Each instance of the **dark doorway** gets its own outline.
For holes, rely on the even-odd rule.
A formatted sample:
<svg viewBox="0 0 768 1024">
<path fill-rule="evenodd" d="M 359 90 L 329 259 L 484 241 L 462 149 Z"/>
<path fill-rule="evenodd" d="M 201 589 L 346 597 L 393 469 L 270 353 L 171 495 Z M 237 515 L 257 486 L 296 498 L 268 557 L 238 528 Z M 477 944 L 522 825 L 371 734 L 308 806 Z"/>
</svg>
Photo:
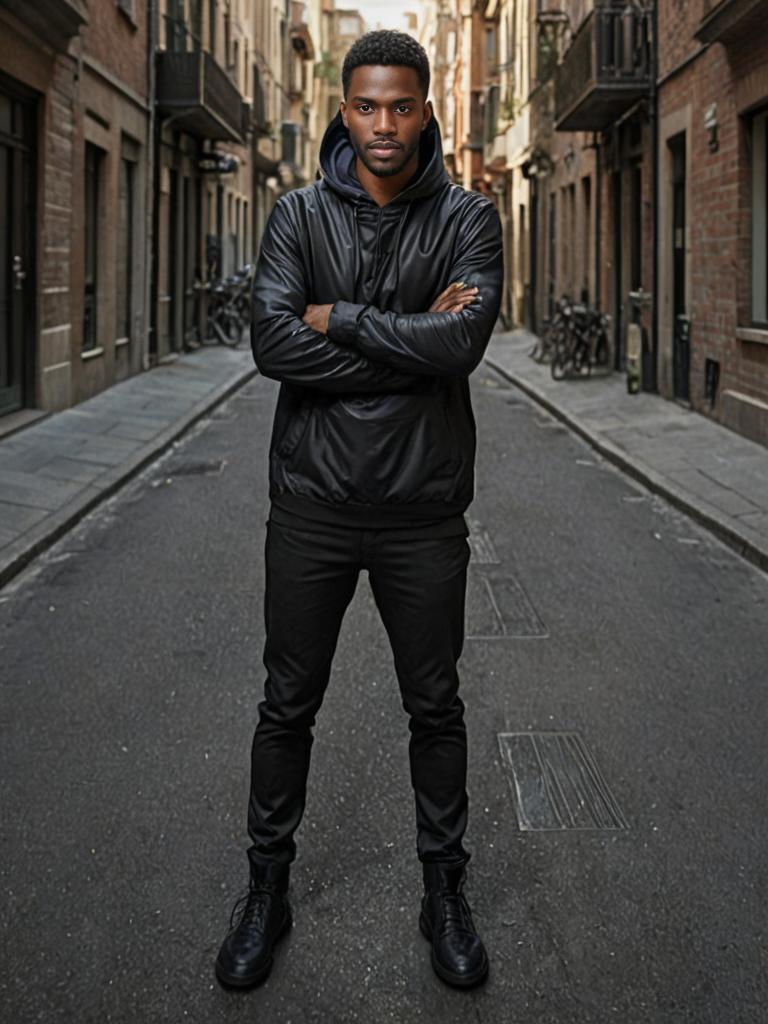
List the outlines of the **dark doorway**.
<svg viewBox="0 0 768 1024">
<path fill-rule="evenodd" d="M 614 369 L 621 372 L 625 367 L 625 337 L 623 289 L 623 234 L 622 230 L 623 216 L 622 176 L 621 171 L 615 171 L 612 176 L 613 280 L 613 289 L 614 307 L 613 311 L 614 327 Z"/>
<path fill-rule="evenodd" d="M 673 285 L 672 289 L 673 383 L 674 397 L 686 402 L 690 400 L 690 322 L 687 315 L 685 287 L 686 271 L 686 135 L 682 133 L 669 140 L 672 175 L 672 257 Z"/>
<path fill-rule="evenodd" d="M 34 341 L 34 283 L 33 279 L 35 248 L 35 146 L 36 124 L 35 102 L 2 79 L 0 83 L 0 415 L 14 411 L 24 406 L 28 397 L 28 380 Z"/>
<path fill-rule="evenodd" d="M 200 273 L 197 254 L 199 250 L 199 180 L 186 177 L 183 180 L 183 287 L 184 291 L 183 310 L 183 331 L 185 342 L 191 340 L 196 332 L 195 311 L 196 296 L 195 283 Z"/>
<path fill-rule="evenodd" d="M 551 192 L 549 198 L 548 223 L 548 280 L 547 284 L 548 314 L 551 318 L 554 313 L 556 282 L 557 254 L 556 219 L 556 192 Z"/>
<path fill-rule="evenodd" d="M 183 278 L 179 264 L 179 185 L 179 172 L 175 169 L 170 169 L 169 206 L 168 259 L 167 282 L 169 302 L 168 325 L 169 345 L 170 351 L 178 351 L 179 347 L 178 339 L 180 328 L 180 293 Z"/>
<path fill-rule="evenodd" d="M 538 192 L 536 179 L 532 179 L 530 183 L 529 249 L 529 286 L 527 300 L 528 328 L 535 334 L 538 329 L 538 311 L 537 307 L 538 299 L 538 223 L 539 219 Z"/>
</svg>

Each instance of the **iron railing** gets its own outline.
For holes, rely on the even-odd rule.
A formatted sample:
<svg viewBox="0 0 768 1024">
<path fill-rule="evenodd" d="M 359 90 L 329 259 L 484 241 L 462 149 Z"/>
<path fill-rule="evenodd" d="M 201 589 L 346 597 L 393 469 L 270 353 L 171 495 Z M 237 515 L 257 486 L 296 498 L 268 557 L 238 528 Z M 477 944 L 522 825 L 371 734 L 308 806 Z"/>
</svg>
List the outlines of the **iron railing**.
<svg viewBox="0 0 768 1024">
<path fill-rule="evenodd" d="M 650 19 L 648 10 L 640 5 L 617 0 L 599 0 L 581 24 L 555 73 L 555 114 L 556 128 L 563 131 L 582 130 L 593 131 L 604 130 L 636 102 L 649 92 L 651 81 Z"/>
<path fill-rule="evenodd" d="M 207 51 L 198 50 L 190 52 L 162 51 L 158 55 L 157 96 L 160 109 L 174 117 L 179 126 L 202 138 L 242 141 L 243 124 L 242 96 L 227 74 Z"/>
</svg>

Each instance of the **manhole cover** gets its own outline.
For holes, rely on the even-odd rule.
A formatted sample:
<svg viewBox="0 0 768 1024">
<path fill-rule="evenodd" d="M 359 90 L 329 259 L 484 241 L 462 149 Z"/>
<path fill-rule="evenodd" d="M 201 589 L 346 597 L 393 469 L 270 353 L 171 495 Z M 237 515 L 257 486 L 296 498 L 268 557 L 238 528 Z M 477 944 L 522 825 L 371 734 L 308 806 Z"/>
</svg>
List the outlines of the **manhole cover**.
<svg viewBox="0 0 768 1024">
<path fill-rule="evenodd" d="M 471 550 L 470 563 L 499 564 L 499 559 L 489 533 L 478 520 L 471 519 L 467 517 L 466 520 L 469 531 L 468 542 Z"/>
<path fill-rule="evenodd" d="M 498 737 L 502 759 L 513 793 L 520 831 L 596 829 L 613 830 L 628 829 L 628 823 L 606 782 L 594 757 L 578 733 L 573 732 L 501 733 Z"/>
<path fill-rule="evenodd" d="M 537 613 L 520 582 L 512 575 L 473 570 L 468 574 L 466 608 L 466 634 L 468 640 L 492 640 L 522 638 L 544 638 L 550 634 Z"/>
</svg>

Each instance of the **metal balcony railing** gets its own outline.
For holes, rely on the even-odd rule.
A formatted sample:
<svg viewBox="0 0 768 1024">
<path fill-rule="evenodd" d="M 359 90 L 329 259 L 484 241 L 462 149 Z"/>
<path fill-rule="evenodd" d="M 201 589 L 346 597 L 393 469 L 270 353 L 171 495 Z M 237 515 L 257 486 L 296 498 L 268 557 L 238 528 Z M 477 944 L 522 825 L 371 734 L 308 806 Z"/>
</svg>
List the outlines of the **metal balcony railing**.
<svg viewBox="0 0 768 1024">
<path fill-rule="evenodd" d="M 8 9 L 29 28 L 56 49 L 67 50 L 70 39 L 77 35 L 81 27 L 88 23 L 88 12 L 85 0 L 13 0 L 0 0 L 0 7 Z"/>
<path fill-rule="evenodd" d="M 176 52 L 166 51 L 158 53 L 157 98 L 159 108 L 166 114 L 173 117 L 179 127 L 200 138 L 214 140 L 242 141 L 243 123 L 242 96 L 227 74 L 207 51 L 198 50 L 190 52 Z"/>
<path fill-rule="evenodd" d="M 603 131 L 640 99 L 648 95 L 651 83 L 650 34 L 649 12 L 639 5 L 618 0 L 597 0 L 595 6 L 583 20 L 555 73 L 555 124 L 558 131 Z"/>
<path fill-rule="evenodd" d="M 696 38 L 704 43 L 719 42 L 726 44 L 736 41 L 754 31 L 758 32 L 768 24 L 768 0 L 704 0 L 702 18 L 695 33 Z"/>
</svg>

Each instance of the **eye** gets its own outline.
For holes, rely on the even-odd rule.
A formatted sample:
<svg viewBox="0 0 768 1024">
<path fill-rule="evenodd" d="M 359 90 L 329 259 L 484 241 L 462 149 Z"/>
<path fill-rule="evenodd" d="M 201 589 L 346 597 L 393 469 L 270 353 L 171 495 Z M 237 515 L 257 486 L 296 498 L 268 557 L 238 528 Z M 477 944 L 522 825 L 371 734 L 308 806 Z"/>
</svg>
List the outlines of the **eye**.
<svg viewBox="0 0 768 1024">
<path fill-rule="evenodd" d="M 357 108 L 359 111 L 364 113 L 368 110 L 372 109 L 369 104 L 359 104 Z"/>
<path fill-rule="evenodd" d="M 396 109 L 396 110 L 406 113 L 406 114 L 411 112 L 412 108 L 406 105 L 400 105 L 394 109 Z"/>
</svg>

